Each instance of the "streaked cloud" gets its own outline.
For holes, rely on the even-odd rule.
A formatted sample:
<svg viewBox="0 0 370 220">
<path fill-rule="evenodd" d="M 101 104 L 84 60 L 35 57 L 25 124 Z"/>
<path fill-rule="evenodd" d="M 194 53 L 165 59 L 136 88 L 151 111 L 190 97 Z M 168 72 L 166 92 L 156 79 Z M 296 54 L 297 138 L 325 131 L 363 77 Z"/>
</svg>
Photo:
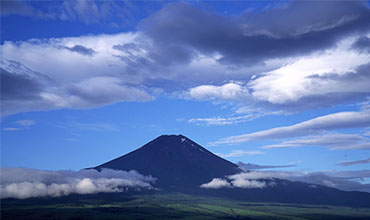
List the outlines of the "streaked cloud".
<svg viewBox="0 0 370 220">
<path fill-rule="evenodd" d="M 87 123 L 74 121 L 70 121 L 70 122 L 63 123 L 58 127 L 69 129 L 67 130 L 74 131 L 97 131 L 102 132 L 100 131 L 112 132 L 116 132 L 120 131 L 120 129 L 118 125 L 112 123 L 100 122 L 91 122 Z"/>
<path fill-rule="evenodd" d="M 349 166 L 361 164 L 366 164 L 370 163 L 370 158 L 366 158 L 368 159 L 361 160 L 349 161 L 343 162 L 336 164 L 339 166 Z M 370 150 L 370 147 L 369 148 Z"/>
<path fill-rule="evenodd" d="M 229 153 L 224 154 L 222 153 L 217 153 L 215 154 L 221 157 L 227 158 L 234 157 L 239 157 L 247 155 L 258 155 L 265 154 L 265 152 L 259 151 L 253 151 L 237 150 L 233 150 Z"/>
<path fill-rule="evenodd" d="M 25 119 L 23 120 L 19 120 L 12 123 L 15 124 L 19 127 L 5 127 L 1 129 L 4 131 L 18 131 L 26 129 L 28 129 L 32 126 L 36 124 L 36 121 L 34 120 L 29 119 Z"/>
<path fill-rule="evenodd" d="M 17 124 L 24 127 L 32 126 L 32 125 L 36 124 L 36 121 L 34 120 L 27 119 L 25 120 L 19 120 L 15 122 Z"/>
<path fill-rule="evenodd" d="M 332 134 L 328 134 L 308 136 L 303 138 L 285 141 L 282 142 L 282 143 L 263 146 L 261 148 L 265 149 L 276 148 L 289 148 L 309 146 L 323 146 L 328 148 L 332 150 L 336 150 L 365 149 L 370 149 L 370 139 L 367 138 L 360 135 L 354 134 L 345 134 L 336 133 Z"/>
<path fill-rule="evenodd" d="M 280 115 L 284 113 L 281 111 L 269 111 L 258 108 L 254 109 L 250 107 L 243 107 L 236 110 L 235 114 L 241 114 L 237 116 L 225 117 L 221 117 L 197 118 L 193 118 L 187 121 L 190 123 L 198 125 L 215 126 L 227 125 L 231 125 L 240 123 L 244 123 L 250 121 L 266 116 L 271 115 Z"/>
<path fill-rule="evenodd" d="M 246 170 L 253 170 L 266 169 L 281 168 L 285 168 L 294 167 L 297 165 L 261 165 L 250 163 L 248 163 L 238 162 L 238 166 Z"/>
<path fill-rule="evenodd" d="M 336 129 L 354 128 L 358 128 L 370 126 L 370 111 L 366 110 L 365 111 L 353 112 L 340 112 L 326 115 L 315 118 L 302 122 L 293 125 L 273 128 L 252 133 L 224 138 L 210 144 L 224 144 L 243 143 L 245 142 L 266 139 L 279 139 L 296 137 L 317 134 L 323 131 L 328 131 Z"/>
</svg>

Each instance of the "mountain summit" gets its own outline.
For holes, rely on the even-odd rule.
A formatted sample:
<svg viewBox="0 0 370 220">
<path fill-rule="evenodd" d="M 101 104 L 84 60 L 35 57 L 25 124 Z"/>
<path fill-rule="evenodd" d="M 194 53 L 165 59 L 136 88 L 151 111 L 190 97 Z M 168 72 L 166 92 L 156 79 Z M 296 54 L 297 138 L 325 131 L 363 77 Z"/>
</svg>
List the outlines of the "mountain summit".
<svg viewBox="0 0 370 220">
<path fill-rule="evenodd" d="M 120 157 L 93 168 L 96 169 L 107 168 L 119 170 L 136 170 L 140 173 L 146 175 L 151 175 L 158 179 L 156 185 L 161 188 L 184 189 L 198 187 L 202 184 L 210 181 L 214 178 L 238 173 L 241 171 L 238 166 L 228 161 L 217 156 L 183 135 L 162 135 L 138 149 Z"/>
</svg>

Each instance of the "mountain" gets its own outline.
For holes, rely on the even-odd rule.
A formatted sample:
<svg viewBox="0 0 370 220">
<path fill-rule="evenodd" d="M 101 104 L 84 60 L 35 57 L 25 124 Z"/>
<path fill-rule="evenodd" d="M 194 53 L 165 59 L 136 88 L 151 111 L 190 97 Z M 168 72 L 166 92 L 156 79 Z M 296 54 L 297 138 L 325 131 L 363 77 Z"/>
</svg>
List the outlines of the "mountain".
<svg viewBox="0 0 370 220">
<path fill-rule="evenodd" d="M 311 204 L 336 205 L 359 207 L 370 207 L 370 193 L 362 192 L 348 192 L 320 185 L 292 181 L 274 178 L 253 180 L 259 183 L 263 183 L 265 187 L 228 187 L 220 188 L 216 187 L 206 188 L 199 187 L 203 184 L 211 182 L 215 178 L 221 178 L 225 181 L 230 179 L 230 175 L 236 174 L 247 171 L 228 161 L 217 156 L 183 135 L 162 135 L 134 151 L 93 168 L 99 170 L 103 168 L 107 168 L 119 170 L 135 170 L 144 175 L 151 175 L 157 179 L 155 187 L 165 191 L 171 191 L 201 195 L 208 195 L 257 202 L 269 202 L 288 203 Z M 256 182 L 250 182 L 246 181 L 238 184 L 256 184 Z"/>
<path fill-rule="evenodd" d="M 210 182 L 213 178 L 234 174 L 241 172 L 237 165 L 230 162 L 215 155 L 190 139 L 182 135 L 162 135 L 138 149 L 120 157 L 93 168 L 96 169 L 107 168 L 121 170 L 135 170 L 144 175 L 151 175 L 157 178 L 156 187 L 170 189 L 172 188 L 179 189 L 199 188 L 202 183 Z"/>
</svg>

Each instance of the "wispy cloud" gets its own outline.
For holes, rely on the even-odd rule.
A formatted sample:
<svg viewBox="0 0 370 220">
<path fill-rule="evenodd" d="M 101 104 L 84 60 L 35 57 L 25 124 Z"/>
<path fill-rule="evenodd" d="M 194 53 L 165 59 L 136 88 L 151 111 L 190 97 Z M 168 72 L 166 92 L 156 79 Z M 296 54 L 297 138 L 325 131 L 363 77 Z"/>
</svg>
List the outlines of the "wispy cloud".
<svg viewBox="0 0 370 220">
<path fill-rule="evenodd" d="M 263 146 L 261 147 L 262 149 L 279 148 L 290 148 L 310 146 L 322 146 L 330 149 L 331 150 L 339 150 L 362 149 L 370 149 L 370 139 L 357 134 L 349 134 L 331 133 L 333 134 L 328 134 L 308 136 L 303 138 L 285 141 L 282 142 L 282 143 Z"/>
<path fill-rule="evenodd" d="M 127 189 L 146 188 L 152 188 L 151 184 L 155 182 L 156 179 L 150 176 L 144 176 L 135 171 L 120 171 L 108 169 L 104 169 L 100 172 L 93 170 L 67 171 L 50 171 L 22 168 L 1 168 L 0 178 L 1 184 L 1 199 L 6 198 L 16 198 L 21 199 L 44 196 L 59 197 L 75 193 L 78 194 L 88 194 L 104 192 L 123 192 Z"/>
<path fill-rule="evenodd" d="M 279 168 L 283 168 L 294 167 L 297 166 L 292 164 L 288 165 L 260 165 L 249 163 L 246 164 L 242 162 L 238 162 L 238 166 L 246 170 L 253 170 L 266 169 Z"/>
<path fill-rule="evenodd" d="M 366 110 L 365 111 L 353 112 L 340 112 L 318 117 L 313 119 L 292 125 L 288 126 L 278 127 L 261 131 L 237 136 L 233 136 L 221 139 L 210 144 L 227 144 L 240 143 L 257 140 L 275 139 L 279 139 L 296 137 L 308 135 L 317 134 L 323 131 L 328 131 L 336 129 L 353 128 L 358 128 L 370 126 L 370 111 Z"/>
<path fill-rule="evenodd" d="M 96 122 L 86 123 L 74 121 L 70 121 L 72 122 L 63 123 L 60 127 L 70 129 L 68 130 L 87 131 L 102 131 L 115 132 L 120 131 L 120 129 L 116 124 L 101 122 Z"/>
<path fill-rule="evenodd" d="M 32 126 L 36 124 L 36 121 L 34 120 L 27 119 L 23 120 L 19 120 L 12 123 L 18 125 L 18 127 L 5 127 L 1 130 L 8 131 L 18 131 L 26 129 L 28 129 Z"/>
<path fill-rule="evenodd" d="M 204 125 L 208 126 L 217 125 L 229 125 L 247 122 L 250 121 L 266 116 L 271 115 L 279 115 L 283 114 L 283 111 L 268 111 L 258 108 L 253 108 L 246 106 L 236 110 L 235 114 L 239 114 L 239 116 L 225 117 L 220 117 L 198 118 L 194 118 L 187 121 L 191 123 L 198 125 Z"/>
<path fill-rule="evenodd" d="M 15 122 L 15 123 L 24 127 L 32 126 L 32 125 L 36 124 L 36 121 L 34 120 L 19 120 Z"/>
<path fill-rule="evenodd" d="M 8 127 L 6 127 L 2 129 L 4 130 L 2 131 L 16 131 L 23 130 L 23 128 Z"/>
<path fill-rule="evenodd" d="M 370 158 L 366 158 L 368 159 L 361 160 L 349 161 L 343 162 L 336 164 L 339 166 L 349 166 L 361 164 L 366 164 L 370 163 Z"/>
<path fill-rule="evenodd" d="M 237 150 L 232 150 L 231 152 L 226 154 L 221 153 L 217 153 L 215 154 L 221 157 L 227 158 L 234 157 L 239 157 L 247 155 L 258 155 L 265 154 L 265 152 L 259 151 L 253 151 Z"/>
</svg>

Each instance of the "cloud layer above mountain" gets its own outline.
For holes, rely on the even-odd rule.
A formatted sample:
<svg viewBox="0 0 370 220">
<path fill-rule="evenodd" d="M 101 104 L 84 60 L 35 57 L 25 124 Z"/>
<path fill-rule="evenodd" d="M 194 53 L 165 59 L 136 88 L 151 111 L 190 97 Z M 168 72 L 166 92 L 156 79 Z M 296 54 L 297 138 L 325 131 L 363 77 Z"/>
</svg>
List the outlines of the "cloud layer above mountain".
<svg viewBox="0 0 370 220">
<path fill-rule="evenodd" d="M 123 192 L 129 189 L 145 188 L 150 189 L 152 188 L 151 184 L 155 182 L 156 178 L 149 176 L 144 176 L 135 171 L 119 171 L 108 169 L 103 169 L 99 172 L 95 170 L 65 171 L 50 171 L 22 168 L 1 168 L 1 199 L 8 198 L 15 198 L 22 199 L 34 197 L 41 197 L 45 196 L 58 197 L 73 194 L 88 194 L 108 192 Z"/>
<path fill-rule="evenodd" d="M 284 7 L 266 9 L 258 13 L 253 13 L 247 8 L 242 12 L 235 15 L 226 15 L 213 11 L 206 11 L 191 4 L 180 2 L 169 3 L 139 22 L 135 30 L 117 34 L 107 34 L 73 37 L 42 39 L 33 39 L 17 42 L 5 41 L 0 48 L 3 57 L 1 65 L 2 88 L 2 114 L 7 115 L 21 112 L 67 108 L 77 109 L 90 108 L 127 101 L 149 101 L 154 99 L 160 94 L 188 99 L 232 102 L 236 104 L 268 107 L 277 106 L 287 110 L 305 109 L 351 102 L 351 100 L 364 100 L 370 93 L 369 61 L 370 55 L 367 49 L 370 30 L 370 10 L 365 1 L 338 1 L 333 8 L 332 2 L 308 1 L 292 1 Z M 24 16 L 41 16 L 45 19 L 65 19 L 77 20 L 87 23 L 105 23 L 109 15 L 103 13 L 126 9 L 121 4 L 101 2 L 79 1 L 75 3 L 64 3 L 60 14 L 37 11 L 30 4 L 16 3 L 8 5 L 3 9 L 2 15 L 17 14 Z M 104 16 L 88 16 L 87 12 Z M 237 121 L 249 121 L 241 116 Z M 230 124 L 224 121 L 220 124 Z"/>
</svg>

